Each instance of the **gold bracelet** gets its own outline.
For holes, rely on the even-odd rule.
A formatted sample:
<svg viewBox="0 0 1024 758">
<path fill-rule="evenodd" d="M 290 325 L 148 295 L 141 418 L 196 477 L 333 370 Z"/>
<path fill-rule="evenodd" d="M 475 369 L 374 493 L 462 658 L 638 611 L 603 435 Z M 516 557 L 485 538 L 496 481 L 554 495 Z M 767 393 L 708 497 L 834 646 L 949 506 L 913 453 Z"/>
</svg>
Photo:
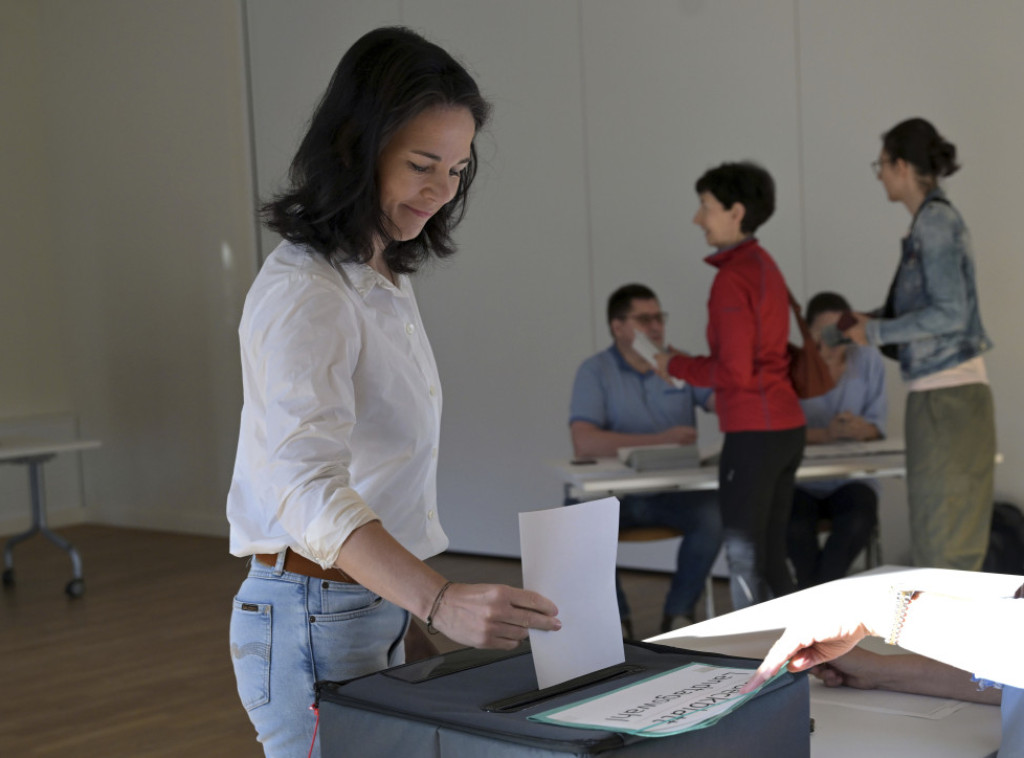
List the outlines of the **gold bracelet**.
<svg viewBox="0 0 1024 758">
<path fill-rule="evenodd" d="M 899 637 L 906 620 L 906 615 L 911 601 L 916 598 L 918 592 L 914 590 L 901 590 L 893 588 L 896 603 L 894 615 L 889 631 L 889 633 L 885 641 L 889 645 L 897 645 Z"/>
<path fill-rule="evenodd" d="M 433 625 L 433 619 L 439 609 L 440 604 L 444 595 L 447 590 L 453 583 L 452 581 L 446 581 L 446 582 L 439 591 L 433 603 L 431 610 L 426 619 L 426 627 L 429 634 L 434 635 L 438 634 L 438 630 Z"/>
</svg>

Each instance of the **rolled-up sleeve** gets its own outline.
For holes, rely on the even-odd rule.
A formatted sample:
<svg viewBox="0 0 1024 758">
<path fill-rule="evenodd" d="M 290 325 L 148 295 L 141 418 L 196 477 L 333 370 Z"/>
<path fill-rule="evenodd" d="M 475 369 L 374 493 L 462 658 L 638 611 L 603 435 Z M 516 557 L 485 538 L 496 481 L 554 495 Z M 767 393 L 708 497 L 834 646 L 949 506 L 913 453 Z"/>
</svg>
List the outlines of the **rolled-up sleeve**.
<svg viewBox="0 0 1024 758">
<path fill-rule="evenodd" d="M 292 287 L 296 297 L 284 312 L 272 307 L 283 298 L 270 299 L 265 313 L 257 309 L 251 326 L 253 351 L 262 363 L 258 389 L 265 399 L 267 461 L 264 473 L 264 493 L 277 504 L 276 517 L 300 547 L 300 551 L 323 566 L 333 565 L 342 544 L 352 531 L 378 518 L 350 485 L 351 437 L 356 421 L 356 401 L 353 377 L 362 344 L 349 302 L 339 297 L 337 289 L 312 277 L 302 286 Z"/>
</svg>

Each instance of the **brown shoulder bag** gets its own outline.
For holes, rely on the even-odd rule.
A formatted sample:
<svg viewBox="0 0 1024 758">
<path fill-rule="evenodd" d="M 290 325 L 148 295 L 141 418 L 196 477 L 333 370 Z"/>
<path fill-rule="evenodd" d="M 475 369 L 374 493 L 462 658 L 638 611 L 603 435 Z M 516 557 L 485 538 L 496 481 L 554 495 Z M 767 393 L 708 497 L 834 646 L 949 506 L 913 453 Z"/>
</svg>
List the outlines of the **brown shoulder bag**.
<svg viewBox="0 0 1024 758">
<path fill-rule="evenodd" d="M 802 315 L 802 310 L 790 291 L 788 293 L 790 305 L 796 318 L 802 338 L 802 347 L 788 343 L 788 351 L 790 360 L 789 369 L 789 376 L 798 397 L 802 399 L 812 398 L 825 394 L 835 386 L 835 382 L 824 359 L 822 358 L 817 345 L 810 332 L 809 327 Z"/>
</svg>

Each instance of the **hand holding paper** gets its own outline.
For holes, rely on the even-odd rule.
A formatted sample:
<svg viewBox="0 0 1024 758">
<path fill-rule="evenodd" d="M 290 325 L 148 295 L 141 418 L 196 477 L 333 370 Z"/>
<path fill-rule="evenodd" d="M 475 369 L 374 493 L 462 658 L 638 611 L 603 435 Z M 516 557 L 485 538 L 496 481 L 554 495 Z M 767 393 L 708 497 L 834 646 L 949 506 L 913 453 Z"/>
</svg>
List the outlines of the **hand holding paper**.
<svg viewBox="0 0 1024 758">
<path fill-rule="evenodd" d="M 648 339 L 644 333 L 635 330 L 632 347 L 635 351 L 650 364 L 655 371 L 660 373 L 658 356 L 665 353 Z M 665 378 L 678 389 L 680 389 L 685 386 L 685 381 L 672 377 Z"/>
<path fill-rule="evenodd" d="M 544 688 L 625 661 L 615 590 L 615 567 L 618 537 L 619 503 L 615 497 L 570 506 L 519 514 L 524 588 L 540 593 L 558 605 L 562 629 L 556 634 L 531 629 L 529 635 L 539 687 Z"/>
</svg>

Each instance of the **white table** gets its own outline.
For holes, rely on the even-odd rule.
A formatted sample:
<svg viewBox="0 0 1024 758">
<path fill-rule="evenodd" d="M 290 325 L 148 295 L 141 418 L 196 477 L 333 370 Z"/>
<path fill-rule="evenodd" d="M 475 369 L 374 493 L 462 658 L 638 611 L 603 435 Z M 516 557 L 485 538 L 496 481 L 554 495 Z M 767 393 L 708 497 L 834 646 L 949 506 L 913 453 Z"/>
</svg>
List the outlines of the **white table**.
<svg viewBox="0 0 1024 758">
<path fill-rule="evenodd" d="M 616 458 L 600 458 L 581 463 L 568 459 L 548 461 L 548 465 L 556 471 L 563 482 L 566 500 L 588 500 L 611 495 L 619 496 L 644 492 L 655 492 L 718 489 L 718 463 L 688 468 L 636 471 Z M 901 477 L 906 473 L 904 452 L 892 452 L 902 447 L 901 442 L 880 440 L 876 442 L 814 446 L 812 457 L 806 455 L 796 473 L 797 481 L 829 479 L 849 479 Z M 867 548 L 867 567 L 875 567 L 881 563 L 881 542 L 877 526 Z M 844 451 L 856 451 L 855 455 L 844 455 Z M 876 454 L 865 451 L 880 450 Z"/>
<path fill-rule="evenodd" d="M 1000 736 L 1000 714 L 997 706 L 969 703 L 941 719 L 926 719 L 852 707 L 868 697 L 880 710 L 890 706 L 894 693 L 824 687 L 818 680 L 811 678 L 810 706 L 816 729 L 811 738 L 811 758 L 862 758 L 866 756 L 898 756 L 902 758 L 987 758 L 998 748 Z M 935 588 L 950 594 L 1010 596 L 1021 583 L 1020 577 L 975 572 L 883 566 L 877 569 L 815 587 L 714 618 L 649 640 L 671 646 L 762 659 L 786 625 L 803 614 L 820 613 L 824 597 L 834 600 L 848 590 L 874 586 L 882 593 L 894 582 L 923 589 Z M 873 638 L 861 644 L 877 653 L 904 652 Z M 925 696 L 898 695 L 902 697 L 933 699 Z"/>
<path fill-rule="evenodd" d="M 52 441 L 29 439 L 0 439 L 0 463 L 23 464 L 28 466 L 31 492 L 32 525 L 28 530 L 9 539 L 4 548 L 4 569 L 1 581 L 5 587 L 12 587 L 15 582 L 13 559 L 13 548 L 19 543 L 37 534 L 41 534 L 69 554 L 72 564 L 73 576 L 64 589 L 73 599 L 84 595 L 84 582 L 81 559 L 73 545 L 49 529 L 47 524 L 45 496 L 42 473 L 42 465 L 60 453 L 75 452 L 99 447 L 101 443 L 96 440 L 72 440 Z"/>
<path fill-rule="evenodd" d="M 635 471 L 615 458 L 601 458 L 592 463 L 575 463 L 567 459 L 550 461 L 549 466 L 553 468 L 568 487 L 567 495 L 580 499 L 655 491 L 718 489 L 718 466 L 711 465 L 689 468 L 643 471 Z M 795 476 L 799 480 L 842 478 L 847 479 L 896 477 L 905 475 L 905 455 L 890 452 L 849 457 L 805 458 Z"/>
</svg>

